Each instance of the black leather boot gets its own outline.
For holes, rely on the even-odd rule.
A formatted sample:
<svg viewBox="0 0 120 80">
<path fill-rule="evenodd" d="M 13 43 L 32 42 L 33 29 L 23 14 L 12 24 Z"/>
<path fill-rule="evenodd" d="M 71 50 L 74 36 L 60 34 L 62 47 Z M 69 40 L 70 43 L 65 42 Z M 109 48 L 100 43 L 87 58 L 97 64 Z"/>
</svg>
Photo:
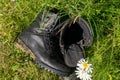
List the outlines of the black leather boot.
<svg viewBox="0 0 120 80">
<path fill-rule="evenodd" d="M 22 49 L 26 51 L 24 52 L 32 53 L 35 57 L 35 61 L 42 67 L 43 67 L 49 71 L 50 71 L 59 75 L 63 76 L 67 76 L 71 74 L 74 70 L 74 68 L 71 68 L 66 65 L 64 59 L 63 60 L 63 55 L 60 50 L 59 41 L 59 39 L 55 34 L 53 30 L 58 21 L 58 15 L 53 12 L 46 12 L 44 11 L 40 13 L 32 24 L 23 31 L 20 35 L 18 41 L 18 46 L 22 48 Z M 43 27 L 46 29 L 41 29 L 39 28 Z"/>
</svg>

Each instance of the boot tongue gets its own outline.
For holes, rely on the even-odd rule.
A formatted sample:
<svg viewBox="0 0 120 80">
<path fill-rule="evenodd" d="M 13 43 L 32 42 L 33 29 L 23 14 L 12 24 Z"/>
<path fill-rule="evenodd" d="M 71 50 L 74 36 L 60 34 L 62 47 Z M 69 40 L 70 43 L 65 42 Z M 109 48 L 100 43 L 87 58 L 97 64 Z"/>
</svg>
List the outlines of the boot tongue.
<svg viewBox="0 0 120 80">
<path fill-rule="evenodd" d="M 58 15 L 53 13 L 52 13 L 48 15 L 45 20 L 43 24 L 43 25 L 46 30 L 51 32 L 54 28 L 58 20 Z"/>
<path fill-rule="evenodd" d="M 70 67 L 76 67 L 78 60 L 80 60 L 80 59 L 85 57 L 82 49 L 78 44 L 73 44 L 69 46 L 67 50 L 66 48 L 66 53 L 64 55 L 65 63 Z"/>
</svg>

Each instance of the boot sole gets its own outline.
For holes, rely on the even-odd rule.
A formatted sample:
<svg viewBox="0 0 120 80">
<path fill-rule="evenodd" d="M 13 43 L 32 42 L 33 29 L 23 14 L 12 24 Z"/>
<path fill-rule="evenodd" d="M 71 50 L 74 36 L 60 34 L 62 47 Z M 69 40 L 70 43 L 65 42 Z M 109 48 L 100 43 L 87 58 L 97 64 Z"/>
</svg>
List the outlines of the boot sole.
<svg viewBox="0 0 120 80">
<path fill-rule="evenodd" d="M 48 71 L 56 74 L 62 76 L 69 76 L 70 73 L 68 72 L 64 72 L 51 67 L 39 60 L 38 61 L 38 62 L 37 61 L 37 60 L 34 59 L 36 58 L 33 52 L 26 46 L 22 40 L 18 39 L 16 43 L 15 43 L 17 48 L 21 49 L 22 51 L 26 53 L 31 55 L 34 61 L 36 61 L 38 63 L 36 64 L 39 64 L 41 67 L 42 68 Z"/>
</svg>

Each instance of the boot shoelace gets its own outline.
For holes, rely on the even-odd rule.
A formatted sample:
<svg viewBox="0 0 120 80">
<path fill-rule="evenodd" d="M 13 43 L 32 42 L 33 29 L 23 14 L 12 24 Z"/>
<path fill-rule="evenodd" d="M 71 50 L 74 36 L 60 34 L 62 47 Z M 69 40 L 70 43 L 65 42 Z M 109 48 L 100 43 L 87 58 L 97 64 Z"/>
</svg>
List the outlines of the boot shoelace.
<svg viewBox="0 0 120 80">
<path fill-rule="evenodd" d="M 48 54 L 49 52 L 51 57 L 55 55 L 54 53 L 58 53 L 59 49 L 59 46 L 56 45 L 58 45 L 58 41 L 56 37 L 51 33 L 46 33 L 44 36 L 44 40 L 46 44 L 45 43 L 45 47 L 46 47 Z"/>
</svg>

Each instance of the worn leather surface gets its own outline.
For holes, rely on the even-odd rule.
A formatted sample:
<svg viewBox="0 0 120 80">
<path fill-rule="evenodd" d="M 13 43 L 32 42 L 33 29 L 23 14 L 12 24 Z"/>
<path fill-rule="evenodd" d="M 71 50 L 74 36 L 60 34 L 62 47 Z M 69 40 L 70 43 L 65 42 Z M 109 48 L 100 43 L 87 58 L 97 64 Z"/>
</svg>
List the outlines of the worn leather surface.
<svg viewBox="0 0 120 80">
<path fill-rule="evenodd" d="M 65 50 L 64 55 L 65 62 L 68 66 L 73 67 L 75 67 L 77 64 L 78 60 L 85 57 L 82 49 L 78 44 L 72 44 L 68 47 L 69 48 Z"/>
<path fill-rule="evenodd" d="M 42 13 L 40 13 L 32 24 L 28 27 L 21 33 L 20 38 L 25 44 L 35 55 L 38 61 L 38 62 L 42 63 L 41 62 L 47 65 L 47 67 L 53 68 L 53 69 L 62 73 L 66 75 L 64 76 L 68 76 L 73 71 L 72 68 L 71 68 L 67 66 L 66 65 L 64 61 L 62 53 L 60 51 L 59 43 L 59 39 L 54 36 L 53 37 L 51 33 L 49 33 L 49 29 L 46 28 L 45 30 L 41 30 L 40 27 L 41 27 L 40 23 L 42 19 L 41 16 L 41 14 L 44 14 Z M 47 27 L 45 26 L 51 27 L 53 26 L 54 27 L 56 23 L 55 21 L 57 20 L 57 15 L 51 12 L 45 17 L 44 21 L 43 19 L 44 24 L 43 22 L 43 27 Z M 54 43 L 52 47 L 51 43 Z M 51 40 L 52 39 L 54 40 Z"/>
</svg>

